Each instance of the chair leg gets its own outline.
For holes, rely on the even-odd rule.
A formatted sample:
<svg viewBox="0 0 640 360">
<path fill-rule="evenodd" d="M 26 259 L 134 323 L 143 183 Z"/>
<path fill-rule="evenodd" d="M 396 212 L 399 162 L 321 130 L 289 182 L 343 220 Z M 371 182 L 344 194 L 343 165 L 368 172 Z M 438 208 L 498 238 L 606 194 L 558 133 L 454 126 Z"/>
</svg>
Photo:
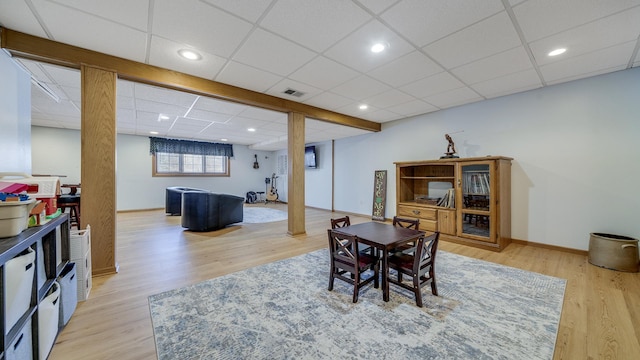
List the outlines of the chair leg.
<svg viewBox="0 0 640 360">
<path fill-rule="evenodd" d="M 419 307 L 423 307 L 422 296 L 421 289 L 419 284 L 420 280 L 418 277 L 414 277 L 413 282 L 413 287 L 416 300 L 416 305 Z"/>
<path fill-rule="evenodd" d="M 355 275 L 354 288 L 353 299 L 353 303 L 357 303 L 358 299 L 359 292 L 359 288 L 358 285 L 360 281 L 360 274 L 358 273 L 356 274 Z"/>
<path fill-rule="evenodd" d="M 329 282 L 328 291 L 332 291 L 333 290 L 334 282 L 335 276 L 334 278 L 335 270 L 335 269 L 333 265 L 332 264 L 330 271 L 330 277 Z"/>
<path fill-rule="evenodd" d="M 374 272 L 374 288 L 379 288 L 379 273 L 380 275 L 379 267 L 378 263 L 376 263 L 373 270 Z"/>
<path fill-rule="evenodd" d="M 437 287 L 435 273 L 433 273 L 429 276 L 431 276 L 431 284 L 432 294 L 436 296 L 438 296 L 438 292 Z"/>
</svg>

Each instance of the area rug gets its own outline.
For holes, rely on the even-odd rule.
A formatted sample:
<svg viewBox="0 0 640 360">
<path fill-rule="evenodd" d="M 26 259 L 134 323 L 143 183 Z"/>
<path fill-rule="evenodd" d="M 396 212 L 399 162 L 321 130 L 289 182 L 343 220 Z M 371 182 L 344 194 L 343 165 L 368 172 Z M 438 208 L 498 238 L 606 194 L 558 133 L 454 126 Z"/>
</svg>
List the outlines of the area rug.
<svg viewBox="0 0 640 360">
<path fill-rule="evenodd" d="M 361 290 L 358 303 L 352 304 L 352 287 L 337 279 L 333 291 L 328 291 L 329 256 L 327 249 L 249 269 L 182 288 L 150 296 L 149 303 L 158 356 L 159 360 L 178 359 L 517 359 L 552 359 L 564 295 L 565 280 L 439 251 L 436 267 L 440 297 L 431 296 L 428 285 L 424 292 L 424 308 L 418 308 L 411 293 L 391 284 L 390 302 L 383 302 L 381 290 L 369 286 Z"/>
<path fill-rule="evenodd" d="M 249 207 L 245 206 L 243 209 L 243 223 L 263 223 L 280 221 L 285 220 L 288 218 L 287 212 L 276 209 L 264 207 Z"/>
</svg>

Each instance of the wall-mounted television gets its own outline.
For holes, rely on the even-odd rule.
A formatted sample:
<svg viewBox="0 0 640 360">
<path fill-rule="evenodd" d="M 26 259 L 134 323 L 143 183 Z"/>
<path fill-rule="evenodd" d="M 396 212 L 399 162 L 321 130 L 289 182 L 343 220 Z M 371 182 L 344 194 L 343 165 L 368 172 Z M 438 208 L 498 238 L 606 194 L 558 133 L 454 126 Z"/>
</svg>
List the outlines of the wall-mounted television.
<svg viewBox="0 0 640 360">
<path fill-rule="evenodd" d="M 305 167 L 308 168 L 317 168 L 317 159 L 315 146 L 306 146 L 305 149 Z"/>
</svg>

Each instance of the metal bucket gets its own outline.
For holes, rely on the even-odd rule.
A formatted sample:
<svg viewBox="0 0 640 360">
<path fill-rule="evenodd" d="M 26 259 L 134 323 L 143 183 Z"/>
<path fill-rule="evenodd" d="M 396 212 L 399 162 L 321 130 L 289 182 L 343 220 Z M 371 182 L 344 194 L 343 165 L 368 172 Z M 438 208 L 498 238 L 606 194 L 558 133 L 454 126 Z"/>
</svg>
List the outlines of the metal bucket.
<svg viewBox="0 0 640 360">
<path fill-rule="evenodd" d="M 613 270 L 629 272 L 638 272 L 639 266 L 638 240 L 625 236 L 601 233 L 591 233 L 589 245 L 588 261 L 593 265 Z"/>
</svg>

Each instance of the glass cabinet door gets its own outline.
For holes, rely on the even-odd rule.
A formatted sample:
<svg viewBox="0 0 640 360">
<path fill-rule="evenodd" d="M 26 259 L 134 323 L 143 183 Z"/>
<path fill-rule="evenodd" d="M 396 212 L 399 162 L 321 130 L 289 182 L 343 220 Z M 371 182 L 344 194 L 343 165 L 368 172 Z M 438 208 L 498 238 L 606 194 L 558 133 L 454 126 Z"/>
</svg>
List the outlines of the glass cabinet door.
<svg viewBox="0 0 640 360">
<path fill-rule="evenodd" d="M 467 164 L 460 164 L 460 179 L 461 201 L 462 199 L 458 228 L 461 232 L 458 236 L 472 237 L 470 238 L 479 237 L 484 241 L 488 241 L 491 236 L 491 229 L 492 223 L 490 214 L 492 203 L 491 184 L 493 173 L 491 163 L 476 162 Z"/>
</svg>

